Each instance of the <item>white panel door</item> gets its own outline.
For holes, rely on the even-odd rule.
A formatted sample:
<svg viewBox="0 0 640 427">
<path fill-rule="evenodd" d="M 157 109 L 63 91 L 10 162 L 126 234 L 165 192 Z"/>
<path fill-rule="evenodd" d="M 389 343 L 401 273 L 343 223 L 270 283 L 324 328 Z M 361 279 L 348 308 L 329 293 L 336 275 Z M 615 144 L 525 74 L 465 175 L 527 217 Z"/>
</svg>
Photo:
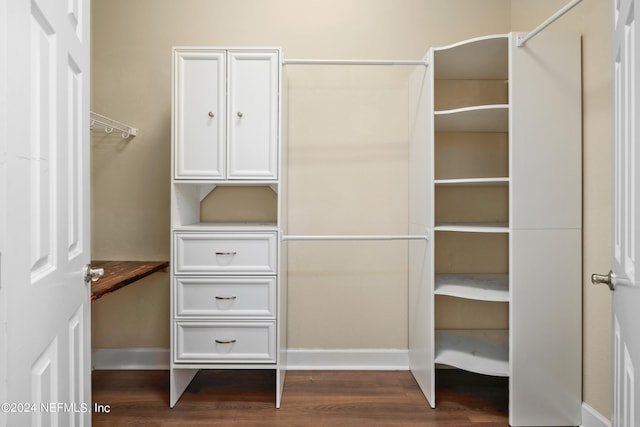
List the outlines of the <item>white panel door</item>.
<svg viewBox="0 0 640 427">
<path fill-rule="evenodd" d="M 230 51 L 228 81 L 229 92 L 228 101 L 229 126 L 228 157 L 228 178 L 233 179 L 277 179 L 278 139 L 278 122 L 279 68 L 277 51 Z"/>
<path fill-rule="evenodd" d="M 174 115 L 175 179 L 225 179 L 226 131 L 226 103 L 225 89 L 226 55 L 225 51 L 176 50 L 174 54 L 175 77 L 174 98 L 175 104 Z"/>
<path fill-rule="evenodd" d="M 0 0 L 0 203 L 2 207 L 0 211 L 0 378 L 6 378 L 7 374 L 6 358 L 7 354 L 6 322 L 7 316 L 6 285 L 6 276 L 4 267 L 6 247 L 6 211 L 4 207 L 6 202 L 7 180 L 6 168 L 7 162 L 7 103 L 3 100 L 7 100 L 7 63 L 8 59 L 6 54 L 8 39 L 7 27 L 8 17 L 7 0 Z M 3 380 L 0 384 L 0 402 L 6 402 L 7 386 Z M 0 426 L 6 426 L 6 413 L 0 412 Z"/>
<path fill-rule="evenodd" d="M 612 427 L 636 427 L 640 421 L 640 371 L 636 373 L 636 369 L 640 369 L 640 338 L 636 328 L 640 321 L 640 278 L 634 268 L 640 264 L 638 225 L 637 221 L 640 209 L 638 165 L 640 161 L 639 143 L 637 130 L 640 81 L 636 64 L 639 57 L 640 39 L 635 25 L 639 16 L 638 3 L 634 0 L 614 0 L 613 64 L 614 138 L 614 186 L 613 263 L 612 285 L 615 289 L 613 296 L 613 315 L 614 331 L 613 354 L 614 368 L 612 422 Z"/>
<path fill-rule="evenodd" d="M 10 426 L 89 426 L 91 421 L 90 368 L 90 289 L 83 281 L 83 268 L 90 258 L 89 209 L 89 0 L 2 0 L 0 10 L 6 11 L 6 22 L 0 22 L 6 49 L 1 50 L 0 72 L 6 92 L 0 99 L 3 144 L 5 149 L 0 186 L 0 205 L 4 213 L 0 226 L 1 280 L 0 284 L 6 345 L 6 365 L 0 368 L 3 401 L 16 406 L 3 407 L 0 424 Z"/>
</svg>

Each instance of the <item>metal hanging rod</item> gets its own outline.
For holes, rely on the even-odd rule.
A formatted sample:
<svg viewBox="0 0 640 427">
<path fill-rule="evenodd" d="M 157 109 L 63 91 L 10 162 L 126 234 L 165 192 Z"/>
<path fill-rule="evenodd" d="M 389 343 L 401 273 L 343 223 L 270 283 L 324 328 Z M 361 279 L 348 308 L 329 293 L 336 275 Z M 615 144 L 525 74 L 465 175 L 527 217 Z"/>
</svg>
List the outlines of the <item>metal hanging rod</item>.
<svg viewBox="0 0 640 427">
<path fill-rule="evenodd" d="M 281 240 L 286 241 L 350 241 L 373 240 L 387 241 L 388 240 L 429 240 L 429 234 L 425 234 L 423 235 L 282 235 Z"/>
<path fill-rule="evenodd" d="M 103 128 L 105 133 L 109 134 L 116 130 L 120 132 L 123 139 L 127 139 L 132 136 L 136 136 L 138 129 L 91 111 L 90 114 L 90 129 L 93 130 L 95 125 L 99 125 Z"/>
<path fill-rule="evenodd" d="M 542 23 L 532 31 L 523 36 L 519 36 L 517 40 L 517 47 L 521 47 L 525 45 L 527 41 L 534 37 L 548 26 L 554 22 L 583 0 L 572 0 L 561 9 Z"/>
<path fill-rule="evenodd" d="M 282 62 L 283 65 L 390 65 L 418 65 L 429 66 L 428 61 L 424 60 L 351 60 L 329 59 L 287 59 Z"/>
</svg>

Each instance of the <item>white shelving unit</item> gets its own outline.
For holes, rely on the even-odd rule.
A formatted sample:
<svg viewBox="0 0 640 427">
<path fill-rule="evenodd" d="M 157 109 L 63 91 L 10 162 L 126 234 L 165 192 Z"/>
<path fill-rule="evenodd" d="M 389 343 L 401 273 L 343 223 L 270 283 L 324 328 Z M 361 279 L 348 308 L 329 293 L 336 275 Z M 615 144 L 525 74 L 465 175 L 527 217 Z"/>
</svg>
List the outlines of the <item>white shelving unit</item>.
<svg viewBox="0 0 640 427">
<path fill-rule="evenodd" d="M 418 61 L 410 83 L 410 158 L 409 231 L 408 236 L 289 236 L 286 229 L 286 151 L 280 149 L 287 98 L 280 83 L 282 62 L 279 49 L 175 48 L 172 135 L 171 225 L 172 229 L 170 406 L 174 405 L 199 369 L 275 369 L 276 408 L 280 405 L 286 366 L 287 240 L 381 240 L 403 238 L 409 241 L 409 354 L 411 370 L 431 406 L 435 407 L 436 366 L 443 365 L 487 375 L 510 377 L 510 425 L 515 426 L 543 425 L 564 426 L 580 425 L 581 367 L 581 84 L 580 36 L 576 34 L 543 33 L 517 48 L 517 33 L 478 38 L 430 50 L 424 61 Z M 234 189 L 260 187 L 275 192 L 275 218 L 263 220 L 211 220 L 204 204 L 219 186 Z M 445 325 L 452 301 L 462 307 L 456 328 Z M 481 314 L 494 310 L 506 313 L 502 323 L 489 326 Z"/>
<path fill-rule="evenodd" d="M 171 304 L 170 407 L 174 406 L 198 371 L 204 369 L 258 369 L 275 370 L 275 406 L 279 408 L 286 370 L 287 320 L 286 244 L 281 244 L 281 236 L 286 230 L 286 187 L 281 185 L 286 169 L 286 157 L 281 149 L 281 53 L 279 48 L 237 48 L 177 47 L 173 52 L 172 161 L 171 204 Z M 264 219 L 246 219 L 246 190 L 266 192 L 270 197 L 262 198 L 248 210 L 261 212 Z M 224 197 L 219 194 L 224 187 Z"/>
<path fill-rule="evenodd" d="M 410 366 L 429 403 L 435 408 L 436 365 L 445 365 L 481 374 L 510 377 L 510 425 L 515 426 L 542 425 L 565 426 L 580 425 L 581 367 L 581 84 L 580 36 L 576 34 L 542 33 L 519 49 L 515 33 L 473 39 L 428 51 L 429 70 L 415 69 L 410 86 L 410 130 L 410 231 L 425 227 L 433 232 L 430 242 L 410 242 Z M 487 312 L 509 312 L 503 320 L 487 319 Z M 449 321 L 451 307 L 464 307 Z"/>
</svg>

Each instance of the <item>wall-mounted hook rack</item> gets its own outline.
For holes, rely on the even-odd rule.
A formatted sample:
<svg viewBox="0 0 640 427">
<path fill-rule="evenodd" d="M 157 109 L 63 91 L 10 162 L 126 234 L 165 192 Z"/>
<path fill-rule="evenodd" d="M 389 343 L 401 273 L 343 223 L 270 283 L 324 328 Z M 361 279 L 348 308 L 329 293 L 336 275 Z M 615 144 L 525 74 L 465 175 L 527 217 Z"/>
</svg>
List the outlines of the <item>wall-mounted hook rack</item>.
<svg viewBox="0 0 640 427">
<path fill-rule="evenodd" d="M 103 128 L 106 133 L 111 133 L 115 130 L 120 131 L 122 139 L 128 139 L 129 137 L 136 136 L 138 129 L 104 116 L 91 111 L 90 114 L 90 129 L 95 129 L 96 125 Z"/>
</svg>

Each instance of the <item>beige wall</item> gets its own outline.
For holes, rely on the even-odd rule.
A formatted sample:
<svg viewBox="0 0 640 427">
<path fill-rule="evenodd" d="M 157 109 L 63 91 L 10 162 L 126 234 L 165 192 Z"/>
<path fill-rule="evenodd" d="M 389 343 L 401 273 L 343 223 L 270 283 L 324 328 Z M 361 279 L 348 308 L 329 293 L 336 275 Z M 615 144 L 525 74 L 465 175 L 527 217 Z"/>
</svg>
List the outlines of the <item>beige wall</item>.
<svg viewBox="0 0 640 427">
<path fill-rule="evenodd" d="M 95 132 L 92 139 L 93 259 L 169 259 L 169 227 L 171 46 L 184 45 L 235 46 L 281 46 L 286 58 L 337 58 L 420 59 L 428 49 L 476 36 L 531 29 L 564 4 L 565 0 L 335 0 L 311 1 L 289 0 L 162 0 L 92 0 L 92 109 L 140 128 L 139 135 L 127 142 Z M 358 67 L 340 68 L 287 66 L 290 113 L 288 119 L 290 167 L 289 233 L 342 233 L 403 234 L 407 232 L 407 70 L 402 68 Z M 401 242 L 296 243 L 290 245 L 289 344 L 295 348 L 407 348 L 407 245 Z M 583 34 L 584 75 L 585 247 L 585 401 L 606 415 L 609 411 L 609 294 L 586 286 L 589 272 L 608 270 L 610 206 L 598 202 L 610 199 L 609 156 L 609 4 L 600 0 L 587 0 L 550 29 L 575 30 Z M 93 347 L 168 347 L 168 274 L 158 274 L 93 303 Z M 235 197 L 215 191 L 211 197 Z M 215 216 L 204 203 L 203 214 Z"/>
</svg>

